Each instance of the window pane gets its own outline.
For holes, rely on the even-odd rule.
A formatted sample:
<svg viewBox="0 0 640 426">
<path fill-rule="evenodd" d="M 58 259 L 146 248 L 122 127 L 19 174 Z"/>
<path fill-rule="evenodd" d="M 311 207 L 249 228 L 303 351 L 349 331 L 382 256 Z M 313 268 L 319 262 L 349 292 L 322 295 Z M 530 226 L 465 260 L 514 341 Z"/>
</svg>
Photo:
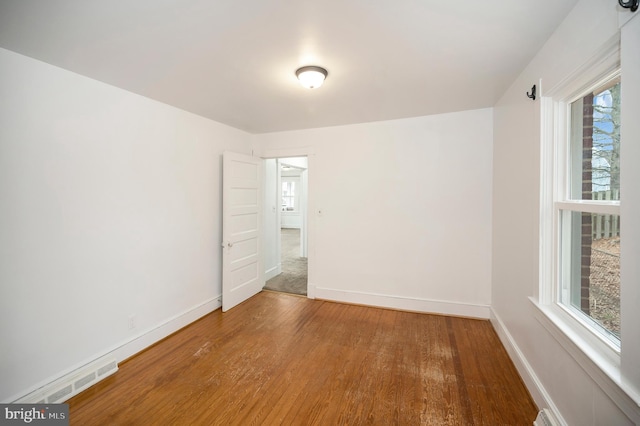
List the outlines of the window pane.
<svg viewBox="0 0 640 426">
<path fill-rule="evenodd" d="M 564 305 L 594 321 L 596 326 L 619 345 L 620 334 L 620 217 L 616 215 L 601 215 L 589 213 L 562 211 L 561 270 L 560 302 Z"/>
<path fill-rule="evenodd" d="M 571 155 L 570 198 L 574 200 L 620 200 L 620 83 L 619 79 L 610 82 L 606 85 L 573 102 L 571 106 Z"/>
<path fill-rule="evenodd" d="M 295 189 L 296 191 L 295 182 L 291 181 L 282 181 L 282 211 L 296 211 L 296 196 Z"/>
</svg>

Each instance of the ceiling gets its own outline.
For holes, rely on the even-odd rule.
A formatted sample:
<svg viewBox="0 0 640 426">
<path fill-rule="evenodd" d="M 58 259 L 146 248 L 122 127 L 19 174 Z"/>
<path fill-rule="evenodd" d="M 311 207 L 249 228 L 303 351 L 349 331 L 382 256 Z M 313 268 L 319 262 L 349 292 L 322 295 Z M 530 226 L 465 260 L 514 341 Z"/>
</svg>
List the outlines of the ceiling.
<svg viewBox="0 0 640 426">
<path fill-rule="evenodd" d="M 252 133 L 259 133 L 396 119 L 493 106 L 578 0 L 494 0 L 472 1 L 432 0 L 225 0 L 0 0 L 0 46 L 5 48 Z M 317 65 L 327 68 L 329 75 L 322 88 L 308 90 L 296 83 L 295 70 L 304 65 Z"/>
</svg>

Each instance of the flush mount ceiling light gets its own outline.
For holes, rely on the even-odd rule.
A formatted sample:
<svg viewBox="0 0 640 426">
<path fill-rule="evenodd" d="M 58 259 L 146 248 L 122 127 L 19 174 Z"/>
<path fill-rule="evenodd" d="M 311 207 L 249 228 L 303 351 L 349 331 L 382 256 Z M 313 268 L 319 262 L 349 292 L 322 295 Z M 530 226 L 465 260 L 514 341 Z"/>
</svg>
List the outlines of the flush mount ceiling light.
<svg viewBox="0 0 640 426">
<path fill-rule="evenodd" d="M 311 89 L 320 87 L 323 83 L 327 75 L 327 70 L 321 67 L 317 66 L 307 66 L 300 68 L 296 71 L 296 75 L 300 82 L 302 86 L 306 87 Z"/>
</svg>

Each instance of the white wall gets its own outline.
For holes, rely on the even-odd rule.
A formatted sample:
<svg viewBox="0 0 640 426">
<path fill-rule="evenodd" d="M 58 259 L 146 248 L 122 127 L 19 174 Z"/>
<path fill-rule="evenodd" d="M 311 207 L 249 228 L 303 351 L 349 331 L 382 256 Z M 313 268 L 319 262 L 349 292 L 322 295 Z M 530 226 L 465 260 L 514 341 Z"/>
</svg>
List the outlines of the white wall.
<svg viewBox="0 0 640 426">
<path fill-rule="evenodd" d="M 281 164 L 296 167 L 301 169 L 305 169 L 308 168 L 308 161 L 306 157 L 291 157 L 287 158 L 280 158 L 279 160 Z"/>
<path fill-rule="evenodd" d="M 277 177 L 278 171 L 276 159 L 265 159 L 264 164 L 264 214 L 263 227 L 264 231 L 263 236 L 265 277 L 265 281 L 269 280 L 281 272 L 281 265 L 279 244 L 280 238 L 280 227 L 278 211 L 281 203 Z"/>
<path fill-rule="evenodd" d="M 586 370 L 578 352 L 569 352 L 549 330 L 537 318 L 536 309 L 528 297 L 537 295 L 540 192 L 540 100 L 533 102 L 524 95 L 541 78 L 543 91 L 554 86 L 596 53 L 603 44 L 618 33 L 617 2 L 602 0 L 584 0 L 579 3 L 538 54 L 496 105 L 494 110 L 493 249 L 492 306 L 495 325 L 521 372 L 539 406 L 555 408 L 569 425 L 632 424 L 629 414 L 635 404 L 631 403 L 615 389 L 605 389 L 596 383 L 597 372 Z M 623 185 L 640 181 L 640 176 L 637 171 L 626 170 Z M 627 230 L 637 234 L 638 222 L 623 221 Z M 634 198 L 632 191 L 624 191 L 627 199 Z M 626 416 L 620 407 L 626 404 L 629 409 Z M 631 334 L 638 336 L 636 323 Z M 630 162 L 636 165 L 640 158 L 636 158 Z M 630 255 L 638 259 L 638 251 Z"/>
<path fill-rule="evenodd" d="M 492 110 L 485 109 L 449 114 L 356 125 L 257 135 L 253 136 L 254 148 L 264 155 L 309 153 L 309 294 L 321 298 L 416 310 L 488 317 L 490 299 L 491 229 Z"/>
<path fill-rule="evenodd" d="M 226 126 L 2 49 L 0 49 L 0 341 L 0 401 L 10 401 L 105 353 L 115 350 L 120 360 L 219 305 L 218 298 L 221 293 L 221 153 L 225 150 L 249 153 L 250 135 Z M 135 315 L 136 329 L 128 329 L 129 315 Z"/>
</svg>

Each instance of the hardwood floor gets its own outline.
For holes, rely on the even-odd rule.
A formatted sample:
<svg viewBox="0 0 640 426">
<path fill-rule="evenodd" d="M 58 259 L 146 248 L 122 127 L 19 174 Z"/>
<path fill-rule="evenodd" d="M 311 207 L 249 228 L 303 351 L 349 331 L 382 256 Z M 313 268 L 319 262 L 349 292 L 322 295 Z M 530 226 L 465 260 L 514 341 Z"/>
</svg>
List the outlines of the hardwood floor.
<svg viewBox="0 0 640 426">
<path fill-rule="evenodd" d="M 116 374 L 69 400 L 71 425 L 208 425 L 219 424 L 258 425 L 337 425 L 341 424 L 410 425 L 532 425 L 537 409 L 489 322 L 485 321 L 405 312 L 319 301 L 275 292 L 263 292 L 226 313 L 217 310 L 122 364 Z"/>
</svg>

